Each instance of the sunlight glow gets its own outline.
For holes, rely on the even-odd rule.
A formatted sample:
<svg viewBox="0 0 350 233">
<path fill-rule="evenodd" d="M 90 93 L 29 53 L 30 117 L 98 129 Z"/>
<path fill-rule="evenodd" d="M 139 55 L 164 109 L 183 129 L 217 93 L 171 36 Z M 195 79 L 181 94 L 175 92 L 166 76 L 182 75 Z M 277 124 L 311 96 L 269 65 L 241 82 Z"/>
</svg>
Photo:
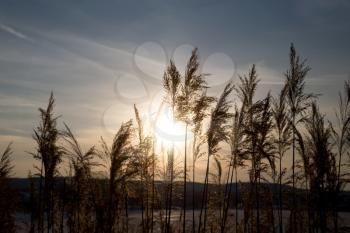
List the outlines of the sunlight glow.
<svg viewBox="0 0 350 233">
<path fill-rule="evenodd" d="M 168 146 L 169 146 L 174 143 L 179 144 L 177 143 L 182 143 L 184 142 L 185 134 L 185 128 L 183 124 L 183 123 L 175 121 L 170 107 L 165 107 L 161 112 L 157 121 L 155 125 L 155 129 L 154 129 L 158 140 Z"/>
</svg>

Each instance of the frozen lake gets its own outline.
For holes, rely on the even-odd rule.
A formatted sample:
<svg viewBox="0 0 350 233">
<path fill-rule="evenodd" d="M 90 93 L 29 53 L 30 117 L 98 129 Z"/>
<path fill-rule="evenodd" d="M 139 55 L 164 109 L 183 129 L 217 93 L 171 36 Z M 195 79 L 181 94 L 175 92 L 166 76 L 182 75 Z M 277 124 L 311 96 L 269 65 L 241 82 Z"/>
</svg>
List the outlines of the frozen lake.
<svg viewBox="0 0 350 233">
<path fill-rule="evenodd" d="M 18 213 L 16 216 L 17 228 L 17 232 L 23 233 L 27 233 L 30 225 L 30 215 L 25 213 Z M 142 217 L 141 211 L 137 210 L 129 211 L 129 216 L 130 232 L 134 232 L 134 229 L 141 223 Z M 339 226 L 345 226 L 350 227 L 350 212 L 339 212 Z M 180 210 L 172 210 L 171 221 L 174 225 L 179 221 L 182 214 Z M 188 224 L 192 224 L 192 210 L 188 210 L 186 213 L 186 220 Z M 235 209 L 230 209 L 229 212 L 228 219 L 231 221 L 235 221 L 235 213 L 236 213 Z M 284 223 L 287 223 L 289 215 L 289 211 L 283 211 L 283 219 Z M 240 222 L 243 217 L 243 210 L 238 210 L 238 221 Z M 201 210 L 195 210 L 195 218 L 198 219 Z M 277 209 L 274 214 L 276 226 L 278 221 Z M 154 214 L 155 220 L 159 218 L 160 214 L 158 210 Z"/>
</svg>

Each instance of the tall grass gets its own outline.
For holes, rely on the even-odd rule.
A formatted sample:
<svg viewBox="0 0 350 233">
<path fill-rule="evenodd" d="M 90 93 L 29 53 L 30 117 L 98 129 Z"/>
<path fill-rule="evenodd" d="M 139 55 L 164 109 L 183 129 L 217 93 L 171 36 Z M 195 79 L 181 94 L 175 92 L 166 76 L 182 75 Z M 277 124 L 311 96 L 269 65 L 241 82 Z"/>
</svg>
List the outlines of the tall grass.
<svg viewBox="0 0 350 233">
<path fill-rule="evenodd" d="M 13 143 L 9 143 L 1 155 L 0 160 L 0 228 L 2 232 L 6 233 L 10 233 L 15 232 L 15 215 L 17 202 L 16 191 L 9 184 L 8 180 L 12 174 L 14 166 L 13 166 L 11 157 L 13 152 L 11 147 Z"/>
<path fill-rule="evenodd" d="M 36 159 L 40 161 L 41 165 L 38 169 L 40 173 L 40 180 L 38 208 L 38 226 L 39 232 L 44 232 L 44 215 L 46 212 L 46 228 L 48 233 L 55 227 L 54 215 L 55 211 L 54 194 L 54 185 L 55 181 L 54 178 L 58 171 L 57 169 L 62 160 L 63 150 L 58 144 L 58 141 L 60 137 L 60 133 L 57 127 L 57 116 L 55 116 L 53 110 L 55 101 L 52 91 L 46 109 L 39 108 L 40 116 L 41 121 L 39 125 L 34 131 L 33 137 L 37 145 L 35 153 L 31 153 L 34 157 Z"/>
<path fill-rule="evenodd" d="M 34 174 L 30 176 L 30 187 L 29 206 L 31 219 L 27 230 L 32 233 L 61 232 L 126 233 L 130 232 L 155 233 L 195 232 L 202 233 L 215 232 L 227 233 L 322 232 L 342 232 L 346 230 L 338 219 L 339 197 L 349 179 L 346 169 L 346 156 L 350 151 L 350 82 L 346 82 L 339 98 L 339 108 L 336 113 L 337 123 L 329 122 L 321 112 L 314 94 L 307 93 L 305 79 L 310 69 L 299 57 L 293 45 L 290 48 L 290 64 L 285 76 L 285 84 L 277 96 L 272 96 L 269 91 L 266 96 L 259 99 L 256 94 L 259 83 L 258 72 L 253 64 L 247 75 L 240 76 L 236 85 L 229 81 L 218 99 L 210 96 L 205 77 L 201 72 L 197 48 L 193 50 L 185 68 L 183 76 L 171 60 L 163 76 L 164 97 L 155 121 L 163 108 L 170 107 L 172 120 L 182 121 L 185 125 L 184 136 L 184 153 L 183 158 L 172 142 L 167 148 L 160 143 L 153 128 L 148 131 L 138 109 L 134 106 L 136 125 L 130 120 L 122 124 L 116 134 L 108 140 L 102 138 L 98 146 L 86 147 L 80 144 L 66 123 L 61 131 L 58 126 L 58 118 L 54 113 L 55 98 L 50 94 L 48 106 L 40 109 L 40 123 L 33 131 L 37 149 L 32 154 L 39 163 Z M 18 208 L 15 192 L 8 181 L 12 174 L 11 149 L 10 144 L 0 158 L 0 232 L 16 232 L 15 212 Z M 205 169 L 203 186 L 196 185 L 198 172 L 201 168 Z M 282 214 L 286 208 L 290 211 L 290 221 L 285 221 Z M 59 171 L 59 166 L 70 169 L 64 178 Z M 291 156 L 292 167 L 288 168 L 285 164 L 286 156 Z M 190 130 L 193 134 L 191 149 L 187 141 Z M 134 210 L 140 211 L 141 221 L 133 217 Z M 192 194 L 187 189 L 189 179 L 192 179 Z M 244 174 L 248 174 L 249 182 L 239 180 Z M 186 213 L 192 204 L 192 220 Z M 174 208 L 179 210 L 179 218 L 175 219 Z M 239 218 L 239 208 L 243 209 L 243 219 Z M 287 174 L 291 174 L 291 178 L 287 180 Z M 195 214 L 198 207 L 199 217 Z M 188 163 L 192 157 L 192 166 Z"/>
<path fill-rule="evenodd" d="M 235 106 L 235 110 L 229 136 L 230 153 L 229 164 L 227 175 L 226 186 L 225 184 L 224 201 L 222 211 L 221 233 L 223 233 L 227 230 L 226 227 L 228 215 L 228 212 L 232 198 L 232 189 L 233 177 L 235 177 L 235 181 L 236 185 L 235 190 L 235 232 L 239 231 L 238 230 L 238 176 L 237 169 L 244 165 L 245 155 L 242 150 L 244 141 L 243 124 L 244 116 L 244 112 L 242 111 L 245 107 L 243 103 L 239 111 L 238 106 Z"/>
<path fill-rule="evenodd" d="M 279 210 L 278 214 L 279 232 L 283 233 L 283 186 L 282 188 L 284 173 L 285 175 L 285 169 L 283 169 L 283 158 L 288 150 L 291 143 L 291 126 L 289 120 L 289 115 L 287 111 L 286 98 L 285 94 L 286 94 L 284 90 L 282 90 L 278 97 L 274 99 L 272 112 L 273 112 L 274 125 L 275 131 L 277 135 L 275 139 L 275 143 L 277 148 L 277 152 L 279 161 L 278 175 L 279 191 Z"/>
<path fill-rule="evenodd" d="M 202 201 L 198 227 L 198 233 L 202 231 L 205 232 L 206 230 L 207 216 L 208 205 L 209 185 L 209 180 L 210 162 L 211 156 L 216 156 L 220 149 L 219 143 L 228 140 L 228 126 L 227 124 L 232 115 L 229 111 L 231 103 L 228 98 L 234 87 L 230 81 L 225 87 L 225 88 L 217 102 L 215 107 L 211 113 L 209 126 L 206 134 L 207 138 L 207 159 L 205 177 L 204 184 L 204 188 L 202 194 Z M 202 214 L 203 216 L 203 227 L 202 224 Z M 202 213 L 204 209 L 204 214 Z"/>
<path fill-rule="evenodd" d="M 310 186 L 312 197 L 312 201 L 314 205 L 312 209 L 312 213 L 315 223 L 314 227 L 322 233 L 328 232 L 327 214 L 328 215 L 331 209 L 329 204 L 335 204 L 331 202 L 327 202 L 327 200 L 331 201 L 329 194 L 331 194 L 336 184 L 335 184 L 337 175 L 336 172 L 336 164 L 335 155 L 332 151 L 331 134 L 331 127 L 325 123 L 324 117 L 320 112 L 315 102 L 313 102 L 311 107 L 310 114 L 305 123 L 307 134 L 305 138 L 307 154 L 309 155 L 310 167 L 309 172 L 310 182 Z"/>
<path fill-rule="evenodd" d="M 198 50 L 194 49 L 188 62 L 186 66 L 186 70 L 184 76 L 180 94 L 177 99 L 177 118 L 185 123 L 185 129 L 184 152 L 184 169 L 183 211 L 183 223 L 182 228 L 183 233 L 185 233 L 186 229 L 186 222 L 187 190 L 187 143 L 188 127 L 194 124 L 196 125 L 200 124 L 201 119 L 198 118 L 198 115 L 203 113 L 207 107 L 210 101 L 211 100 L 201 93 L 205 92 L 206 86 L 205 75 L 199 72 Z M 194 120 L 192 117 L 193 115 L 197 117 Z M 195 132 L 199 130 L 195 130 Z"/>
<path fill-rule="evenodd" d="M 338 110 L 336 113 L 336 127 L 331 126 L 332 133 L 333 137 L 337 150 L 338 161 L 337 168 L 337 177 L 335 194 L 334 199 L 337 200 L 340 191 L 342 187 L 341 187 L 344 183 L 342 179 L 344 178 L 342 171 L 343 165 L 342 165 L 344 154 L 349 148 L 350 116 L 350 82 L 346 81 L 344 84 L 344 93 L 339 93 L 339 105 Z M 338 214 L 336 208 L 334 211 L 334 232 L 338 233 Z"/>
<path fill-rule="evenodd" d="M 151 213 L 152 200 L 150 196 L 153 190 L 152 185 L 152 179 L 153 172 L 151 173 L 150 169 L 153 163 L 152 142 L 151 137 L 144 135 L 143 124 L 138 110 L 135 104 L 134 106 L 135 116 L 137 123 L 138 139 L 138 143 L 137 148 L 135 148 L 136 155 L 140 181 L 141 183 L 140 195 L 142 211 L 141 215 L 142 217 L 142 224 L 143 232 L 149 232 L 152 224 Z"/>
<path fill-rule="evenodd" d="M 73 196 L 67 212 L 68 212 L 68 217 L 67 224 L 71 232 L 86 232 L 94 228 L 93 216 L 93 205 L 89 202 L 91 202 L 93 190 L 91 190 L 92 168 L 98 165 L 94 160 L 96 155 L 96 151 L 94 146 L 89 148 L 86 152 L 84 152 L 69 127 L 65 124 L 65 129 L 63 133 L 64 138 L 68 145 L 66 149 L 65 154 L 69 156 L 69 159 L 74 171 L 74 176 L 71 185 L 72 189 L 70 194 Z"/>
<path fill-rule="evenodd" d="M 177 107 L 178 98 L 180 93 L 181 76 L 174 63 L 175 62 L 171 61 L 164 74 L 163 81 L 163 86 L 166 92 L 165 101 L 170 105 L 171 111 L 171 116 L 172 118 L 171 120 L 174 124 L 175 120 L 176 113 L 175 111 Z M 175 153 L 174 142 L 168 154 L 168 169 L 169 185 L 167 193 L 166 204 L 165 211 L 166 209 L 166 224 L 165 233 L 170 233 L 170 221 L 172 208 L 173 192 L 174 170 L 174 155 Z"/>
<path fill-rule="evenodd" d="M 109 172 L 109 182 L 107 203 L 106 207 L 108 208 L 107 213 L 106 232 L 117 232 L 125 228 L 119 220 L 122 218 L 123 200 L 125 200 L 123 197 L 125 185 L 131 177 L 137 174 L 138 161 L 133 158 L 133 148 L 131 144 L 132 130 L 132 120 L 122 124 L 118 132 L 114 137 L 111 147 L 108 147 L 107 143 L 102 139 L 102 149 L 101 156 L 109 166 L 108 170 Z"/>
<path fill-rule="evenodd" d="M 292 135 L 292 174 L 293 200 L 292 208 L 296 207 L 295 172 L 295 164 L 296 158 L 295 147 L 296 149 L 295 140 L 296 142 L 295 136 L 298 124 L 304 120 L 303 115 L 310 105 L 310 100 L 316 96 L 312 94 L 308 94 L 304 92 L 305 86 L 305 80 L 306 76 L 310 70 L 310 67 L 307 66 L 305 60 L 301 60 L 297 54 L 295 48 L 293 44 L 291 44 L 289 58 L 290 66 L 285 75 L 286 79 L 285 84 L 286 98 L 289 109 L 291 113 Z M 295 231 L 294 227 L 296 226 L 296 209 L 291 209 L 292 228 L 292 232 L 294 233 Z"/>
<path fill-rule="evenodd" d="M 193 123 L 193 134 L 192 157 L 192 232 L 195 232 L 196 225 L 195 210 L 195 191 L 196 163 L 199 159 L 205 155 L 205 154 L 201 149 L 204 144 L 205 144 L 206 140 L 205 136 L 202 131 L 203 131 L 203 123 L 204 119 L 208 116 L 208 110 L 212 102 L 214 102 L 216 98 L 207 96 L 206 91 L 203 91 L 199 97 L 195 101 L 192 111 L 193 111 L 193 115 L 192 119 Z"/>
<path fill-rule="evenodd" d="M 243 131 L 245 135 L 244 152 L 247 156 L 251 164 L 251 168 L 249 172 L 250 187 L 250 191 L 247 198 L 247 206 L 251 206 L 253 197 L 254 189 L 255 185 L 255 195 L 257 195 L 256 176 L 256 160 L 257 162 L 256 154 L 257 146 L 256 139 L 256 135 L 254 131 L 254 113 L 255 107 L 258 104 L 254 102 L 254 98 L 257 87 L 259 80 L 257 76 L 255 65 L 253 65 L 248 75 L 239 78 L 240 81 L 238 86 L 236 89 L 237 94 L 243 106 L 242 110 L 245 116 L 243 125 L 244 127 Z M 253 213 L 251 208 L 246 208 L 244 215 L 244 230 L 245 232 L 252 228 L 253 220 Z M 258 201 L 256 197 L 256 206 L 258 206 Z M 257 231 L 260 226 L 257 225 Z"/>
</svg>

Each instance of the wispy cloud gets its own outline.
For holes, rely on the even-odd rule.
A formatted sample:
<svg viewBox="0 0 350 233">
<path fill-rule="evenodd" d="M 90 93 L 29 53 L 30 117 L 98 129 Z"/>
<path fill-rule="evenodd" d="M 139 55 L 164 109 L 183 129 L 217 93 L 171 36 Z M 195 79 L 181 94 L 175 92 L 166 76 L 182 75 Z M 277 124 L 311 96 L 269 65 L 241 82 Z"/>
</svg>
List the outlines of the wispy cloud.
<svg viewBox="0 0 350 233">
<path fill-rule="evenodd" d="M 16 37 L 33 42 L 33 39 L 24 34 L 16 29 L 14 29 L 14 28 L 4 24 L 0 23 L 0 29 L 9 33 Z"/>
</svg>

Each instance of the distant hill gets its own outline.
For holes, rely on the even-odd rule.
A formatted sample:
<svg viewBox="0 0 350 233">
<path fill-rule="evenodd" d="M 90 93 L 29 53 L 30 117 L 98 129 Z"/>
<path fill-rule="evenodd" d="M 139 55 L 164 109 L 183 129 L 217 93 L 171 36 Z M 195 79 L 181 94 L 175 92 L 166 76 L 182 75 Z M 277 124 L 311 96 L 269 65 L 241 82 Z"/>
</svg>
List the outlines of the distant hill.
<svg viewBox="0 0 350 233">
<path fill-rule="evenodd" d="M 10 186 L 17 192 L 19 196 L 20 208 L 25 210 L 29 207 L 30 193 L 30 179 L 26 178 L 10 178 L 9 181 Z M 235 207 L 235 199 L 236 191 L 237 189 L 238 203 L 238 208 L 241 208 L 241 201 L 243 196 L 251 192 L 249 183 L 246 182 L 237 184 L 233 183 L 228 186 L 228 190 L 231 189 L 232 197 L 231 208 Z M 279 184 L 271 183 L 261 183 L 260 188 L 261 192 L 268 192 L 272 194 L 274 206 L 278 206 L 279 200 Z M 339 195 L 338 208 L 339 211 L 350 211 L 350 191 L 344 191 Z M 179 193 L 174 198 L 174 207 L 181 207 L 182 203 L 181 196 L 182 196 L 183 184 L 182 182 L 177 182 L 174 186 L 175 193 Z M 201 201 L 202 192 L 204 185 L 203 183 L 194 183 L 195 203 L 195 207 L 199 209 Z M 210 190 L 212 191 L 211 195 L 218 195 L 226 189 L 225 185 L 220 185 L 210 184 Z M 187 182 L 187 203 L 190 209 L 192 207 L 192 182 Z M 291 200 L 290 195 L 292 187 L 283 184 L 282 188 L 284 201 Z M 56 190 L 62 191 L 64 177 L 58 177 L 56 180 Z M 162 190 L 166 188 L 166 183 L 160 181 L 156 181 L 156 187 L 162 194 Z M 296 189 L 301 203 L 306 193 L 304 189 Z M 130 197 L 130 203 L 131 208 L 139 208 L 136 200 Z M 140 187 L 140 181 L 131 182 L 131 189 Z M 38 184 L 39 182 L 39 178 L 34 178 L 33 181 Z M 98 179 L 97 182 L 106 182 L 106 180 Z"/>
</svg>

